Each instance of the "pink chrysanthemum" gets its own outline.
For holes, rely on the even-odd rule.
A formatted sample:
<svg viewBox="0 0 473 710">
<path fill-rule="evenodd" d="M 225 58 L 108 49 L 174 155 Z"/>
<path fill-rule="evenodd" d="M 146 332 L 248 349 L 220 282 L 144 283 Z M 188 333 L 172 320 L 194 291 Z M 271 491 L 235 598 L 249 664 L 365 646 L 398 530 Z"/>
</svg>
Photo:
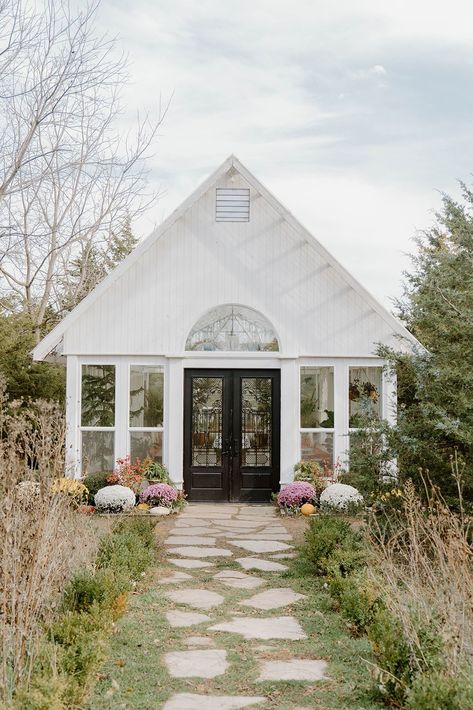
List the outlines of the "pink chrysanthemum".
<svg viewBox="0 0 473 710">
<path fill-rule="evenodd" d="M 277 495 L 277 502 L 280 507 L 291 507 L 300 506 L 306 503 L 314 503 L 316 499 L 316 490 L 310 483 L 302 482 L 293 482 L 284 487 L 284 489 Z"/>
<path fill-rule="evenodd" d="M 144 489 L 140 495 L 140 501 L 149 503 L 157 506 L 172 507 L 178 498 L 178 491 L 171 486 L 165 483 L 158 483 L 150 485 Z"/>
</svg>

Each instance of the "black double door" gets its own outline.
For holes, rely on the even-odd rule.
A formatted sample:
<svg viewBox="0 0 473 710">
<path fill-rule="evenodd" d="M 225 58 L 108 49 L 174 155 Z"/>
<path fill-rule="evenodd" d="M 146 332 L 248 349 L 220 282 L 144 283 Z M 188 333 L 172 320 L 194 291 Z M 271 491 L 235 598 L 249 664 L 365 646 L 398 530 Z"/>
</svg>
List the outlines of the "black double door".
<svg viewBox="0 0 473 710">
<path fill-rule="evenodd" d="M 184 484 L 189 501 L 232 501 L 267 502 L 278 488 L 279 477 L 280 421 L 280 370 L 198 370 L 185 370 L 184 395 Z"/>
</svg>

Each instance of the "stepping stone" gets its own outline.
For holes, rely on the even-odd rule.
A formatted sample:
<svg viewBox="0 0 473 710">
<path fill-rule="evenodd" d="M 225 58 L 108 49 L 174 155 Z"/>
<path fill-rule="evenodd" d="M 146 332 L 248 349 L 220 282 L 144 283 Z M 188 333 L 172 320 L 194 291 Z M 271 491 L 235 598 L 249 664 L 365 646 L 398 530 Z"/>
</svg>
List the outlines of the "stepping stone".
<svg viewBox="0 0 473 710">
<path fill-rule="evenodd" d="M 256 529 L 261 527 L 267 523 L 260 522 L 262 523 L 255 523 L 251 521 L 243 520 L 231 520 L 223 522 L 219 522 L 219 528 L 227 528 L 231 529 L 236 528 L 241 528 L 245 529 L 247 528 Z"/>
<path fill-rule="evenodd" d="M 233 570 L 227 570 L 214 575 L 214 579 L 218 580 L 227 586 L 238 589 L 254 589 L 265 583 L 265 580 L 257 577 L 245 574 L 245 573 Z"/>
<path fill-rule="evenodd" d="M 222 535 L 222 533 L 218 532 L 216 528 L 206 527 L 193 527 L 191 530 L 187 527 L 176 527 L 171 530 L 170 534 L 173 536 L 184 536 L 195 535 L 199 536 L 204 535 L 211 535 L 213 536 Z"/>
<path fill-rule="evenodd" d="M 199 647 L 211 647 L 215 645 L 213 639 L 203 636 L 191 636 L 183 639 L 187 646 L 191 647 L 195 646 Z"/>
<path fill-rule="evenodd" d="M 220 710 L 235 710 L 266 701 L 265 697 L 233 696 L 229 696 L 201 695 L 189 693 L 180 693 L 172 696 L 164 705 L 163 710 L 214 710 L 217 708 Z"/>
<path fill-rule="evenodd" d="M 260 675 L 257 680 L 262 681 L 314 681 L 326 679 L 325 671 L 327 667 L 327 662 L 322 660 L 294 659 L 286 661 L 266 661 L 262 663 Z"/>
<path fill-rule="evenodd" d="M 199 609 L 207 610 L 224 603 L 224 597 L 218 593 L 202 589 L 189 589 L 172 591 L 166 593 L 166 596 L 175 602 L 189 605 Z"/>
<path fill-rule="evenodd" d="M 261 618 L 251 617 L 233 617 L 232 621 L 222 623 L 209 627 L 209 630 L 216 631 L 221 631 L 239 634 L 246 639 L 262 639 L 266 640 L 273 639 L 295 640 L 306 639 L 307 637 L 300 625 L 294 617 L 288 616 Z"/>
<path fill-rule="evenodd" d="M 187 518 L 185 519 L 180 519 L 175 522 L 175 527 L 183 528 L 186 527 L 202 527 L 204 523 L 203 523 L 202 519 L 198 518 Z M 212 525 L 209 522 L 208 525 Z"/>
<path fill-rule="evenodd" d="M 165 615 L 168 622 L 172 627 L 185 627 L 203 623 L 211 620 L 209 616 L 194 612 L 185 612 L 176 610 L 174 611 L 168 611 Z"/>
<path fill-rule="evenodd" d="M 172 548 L 168 552 L 172 554 L 182 555 L 193 558 L 218 557 L 227 557 L 232 555 L 229 549 L 214 547 L 202 547 L 182 546 L 184 547 Z"/>
<path fill-rule="evenodd" d="M 292 548 L 285 543 L 266 540 L 256 540 L 229 540 L 229 543 L 235 546 L 240 547 L 251 552 L 260 553 L 276 552 L 284 550 L 291 550 Z"/>
<path fill-rule="evenodd" d="M 258 558 L 252 557 L 245 557 L 243 558 L 237 558 L 236 560 L 243 568 L 247 570 L 254 569 L 262 571 L 285 571 L 289 568 L 287 566 L 280 563 Z"/>
<path fill-rule="evenodd" d="M 175 571 L 170 575 L 159 580 L 159 584 L 169 584 L 176 583 L 187 580 L 192 579 L 192 575 L 179 571 Z"/>
<path fill-rule="evenodd" d="M 177 651 L 166 653 L 164 657 L 164 661 L 170 675 L 176 678 L 190 678 L 194 677 L 205 678 L 212 678 L 224 674 L 229 665 L 226 659 L 226 650 L 199 650 Z"/>
<path fill-rule="evenodd" d="M 274 589 L 269 589 L 239 603 L 242 605 L 261 610 L 268 610 L 283 607 L 305 598 L 306 596 L 295 592 L 289 588 L 272 588 Z"/>
<path fill-rule="evenodd" d="M 213 563 L 194 559 L 181 559 L 169 558 L 167 561 L 179 567 L 187 569 L 191 569 L 206 568 L 214 566 Z"/>
<path fill-rule="evenodd" d="M 243 540 L 272 540 L 285 541 L 289 542 L 292 541 L 292 536 L 285 534 L 280 533 L 274 534 L 258 533 L 254 533 L 250 535 L 244 534 L 239 534 L 237 535 L 233 534 L 234 539 Z M 227 534 L 226 537 L 232 536 Z"/>
<path fill-rule="evenodd" d="M 188 536 L 172 536 L 165 539 L 165 544 L 170 545 L 204 545 L 211 546 L 215 545 L 215 538 L 208 537 Z"/>
<path fill-rule="evenodd" d="M 271 507 L 254 507 L 246 506 L 240 508 L 240 515 L 262 515 L 275 516 L 275 508 Z"/>
</svg>

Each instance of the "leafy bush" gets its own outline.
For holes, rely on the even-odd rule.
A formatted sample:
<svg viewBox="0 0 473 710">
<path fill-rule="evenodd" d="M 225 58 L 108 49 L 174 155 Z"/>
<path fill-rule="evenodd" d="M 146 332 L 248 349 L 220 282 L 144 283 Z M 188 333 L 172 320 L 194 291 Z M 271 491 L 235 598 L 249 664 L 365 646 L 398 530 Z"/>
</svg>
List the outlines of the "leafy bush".
<svg viewBox="0 0 473 710">
<path fill-rule="evenodd" d="M 314 573 L 323 576 L 338 574 L 343 577 L 362 567 L 366 560 L 367 555 L 366 546 L 361 534 L 353 530 L 349 523 L 345 520 L 332 515 L 322 515 L 310 519 L 308 528 L 305 535 L 305 542 L 301 551 L 302 556 L 313 568 Z"/>
<path fill-rule="evenodd" d="M 89 505 L 94 505 L 94 497 L 97 492 L 101 489 L 109 485 L 107 479 L 110 474 L 107 472 L 98 472 L 100 473 L 90 474 L 84 478 L 80 481 L 85 485 L 89 492 L 88 495 L 88 501 Z"/>
<path fill-rule="evenodd" d="M 102 662 L 107 638 L 111 631 L 113 622 L 123 611 L 127 592 L 153 559 L 154 536 L 152 521 L 137 518 L 121 520 L 100 544 L 95 573 L 86 571 L 77 574 L 65 589 L 61 615 L 51 626 L 41 645 L 42 650 L 35 664 L 32 675 L 25 687 L 19 688 L 15 701 L 17 710 L 61 710 L 65 708 L 81 706 L 98 666 Z"/>
<path fill-rule="evenodd" d="M 408 643 L 401 622 L 387 609 L 381 609 L 375 615 L 372 623 L 368 629 L 368 635 L 372 643 L 374 653 L 379 669 L 379 679 L 378 688 L 383 696 L 390 702 L 404 704 L 410 688 L 415 686 L 417 676 L 435 671 L 438 675 L 443 665 L 443 655 L 444 649 L 442 640 L 434 626 L 425 626 L 418 618 L 416 632 L 418 653 L 413 652 L 412 645 Z"/>
<path fill-rule="evenodd" d="M 143 463 L 143 474 L 145 478 L 157 482 L 171 484 L 171 480 L 169 472 L 165 465 L 161 463 L 153 461 L 149 459 L 145 459 Z"/>
<path fill-rule="evenodd" d="M 326 484 L 322 477 L 324 472 L 320 464 L 314 461 L 306 461 L 302 460 L 294 465 L 294 481 L 299 482 L 307 482 L 314 486 L 315 490 L 319 494 L 325 489 Z"/>
<path fill-rule="evenodd" d="M 116 570 L 121 570 L 127 572 L 131 580 L 138 580 L 142 572 L 152 563 L 154 556 L 154 544 L 153 527 L 150 521 L 139 518 L 123 521 L 113 528 L 112 533 L 101 541 L 97 558 L 97 566 L 101 568 L 112 567 Z"/>
<path fill-rule="evenodd" d="M 454 677 L 436 673 L 418 675 L 409 690 L 406 706 L 408 710 L 463 710 L 473 707 L 473 680 L 462 675 L 458 675 Z"/>
<path fill-rule="evenodd" d="M 405 698 L 405 690 L 411 683 L 413 674 L 410 662 L 410 649 L 404 638 L 401 625 L 388 611 L 383 609 L 376 614 L 368 630 L 368 636 L 372 644 L 374 654 L 379 666 L 377 676 L 377 687 L 383 697 L 403 703 Z"/>
<path fill-rule="evenodd" d="M 93 677 L 93 673 L 105 657 L 105 631 L 111 627 L 112 619 L 101 610 L 97 609 L 95 613 L 85 612 L 66 612 L 50 629 L 50 639 L 59 650 L 59 659 L 61 672 L 67 676 L 68 680 L 64 699 L 68 707 L 80 701 Z"/>
<path fill-rule="evenodd" d="M 366 575 L 361 572 L 345 577 L 336 574 L 330 581 L 329 586 L 330 592 L 336 603 L 342 615 L 352 626 L 358 632 L 364 632 L 372 622 L 376 613 L 382 605 L 381 599 L 377 591 L 370 582 Z"/>
<path fill-rule="evenodd" d="M 107 480 L 108 483 L 114 485 L 118 485 L 130 488 L 135 494 L 139 492 L 143 479 L 143 467 L 142 462 L 138 459 L 133 463 L 131 463 L 130 455 L 125 457 L 117 459 L 116 465 L 112 473 L 108 475 Z"/>
<path fill-rule="evenodd" d="M 131 583 L 128 577 L 121 571 L 106 568 L 98 570 L 94 573 L 85 569 L 74 577 L 65 589 L 63 597 L 63 610 L 79 612 L 88 611 L 95 605 L 105 608 L 114 609 L 116 597 L 127 592 L 131 589 Z"/>
</svg>

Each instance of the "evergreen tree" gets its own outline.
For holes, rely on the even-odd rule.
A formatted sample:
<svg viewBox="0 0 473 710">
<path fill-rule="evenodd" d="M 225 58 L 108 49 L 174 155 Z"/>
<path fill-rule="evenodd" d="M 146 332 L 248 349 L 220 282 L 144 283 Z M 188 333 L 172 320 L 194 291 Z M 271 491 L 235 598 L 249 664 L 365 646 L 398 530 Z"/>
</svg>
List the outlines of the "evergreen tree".
<svg viewBox="0 0 473 710">
<path fill-rule="evenodd" d="M 0 373 L 5 379 L 8 395 L 11 400 L 23 400 L 27 402 L 37 399 L 64 401 L 65 391 L 65 368 L 61 365 L 50 363 L 35 362 L 31 359 L 30 352 L 36 344 L 34 328 L 28 314 L 0 306 Z"/>
<path fill-rule="evenodd" d="M 436 224 L 417 239 L 418 254 L 413 259 L 413 270 L 406 274 L 404 299 L 398 304 L 400 314 L 406 322 L 409 329 L 428 350 L 414 355 L 402 355 L 381 348 L 380 354 L 389 357 L 396 365 L 398 376 L 398 424 L 389 438 L 399 462 L 401 476 L 414 479 L 421 485 L 420 468 L 441 488 L 445 496 L 453 500 L 457 494 L 456 484 L 451 474 L 451 459 L 457 455 L 462 464 L 466 499 L 473 501 L 473 193 L 462 184 L 462 203 L 457 202 L 444 195 L 442 209 L 436 216 Z"/>
</svg>

